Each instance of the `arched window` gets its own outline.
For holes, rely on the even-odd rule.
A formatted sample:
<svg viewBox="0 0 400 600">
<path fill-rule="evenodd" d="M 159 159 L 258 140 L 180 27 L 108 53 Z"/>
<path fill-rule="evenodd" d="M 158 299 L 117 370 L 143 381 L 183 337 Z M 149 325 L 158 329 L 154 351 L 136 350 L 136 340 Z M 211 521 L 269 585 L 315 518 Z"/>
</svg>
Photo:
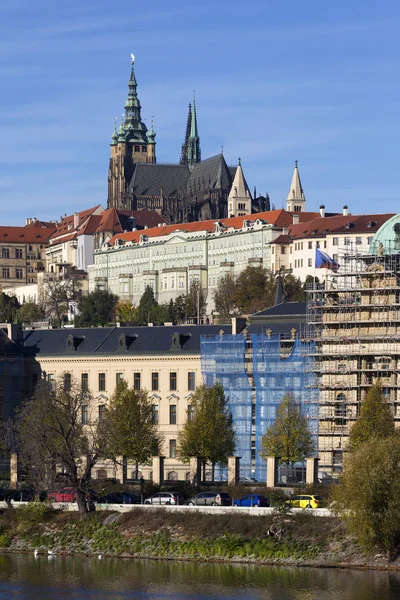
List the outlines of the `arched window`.
<svg viewBox="0 0 400 600">
<path fill-rule="evenodd" d="M 97 471 L 97 479 L 106 479 L 107 477 L 107 471 L 104 469 L 100 469 L 98 470 Z"/>
<path fill-rule="evenodd" d="M 186 472 L 185 476 L 185 480 L 188 481 L 190 481 L 190 472 Z"/>
<path fill-rule="evenodd" d="M 177 481 L 178 479 L 178 475 L 176 471 L 170 471 L 172 472 L 168 472 L 168 476 L 167 477 L 169 481 Z"/>
</svg>

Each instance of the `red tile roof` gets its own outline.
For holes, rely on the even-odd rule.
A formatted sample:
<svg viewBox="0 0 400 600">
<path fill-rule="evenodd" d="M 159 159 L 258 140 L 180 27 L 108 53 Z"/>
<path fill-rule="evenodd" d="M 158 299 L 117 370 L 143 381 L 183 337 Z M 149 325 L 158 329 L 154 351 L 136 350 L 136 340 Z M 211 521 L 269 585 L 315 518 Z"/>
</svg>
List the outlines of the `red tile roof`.
<svg viewBox="0 0 400 600">
<path fill-rule="evenodd" d="M 41 227 L 34 227 L 24 226 L 20 227 L 14 226 L 0 226 L 0 243 L 28 243 L 43 244 L 47 243 L 54 230 L 53 228 Z"/>
<path fill-rule="evenodd" d="M 70 239 L 71 232 L 75 232 L 76 236 L 77 231 L 74 227 L 74 214 L 72 214 L 63 218 L 50 238 L 53 244 L 57 242 L 57 238 L 62 238 L 60 242 L 68 240 L 62 236 L 68 235 L 68 239 Z M 88 218 L 101 206 L 99 205 L 95 206 L 95 207 L 79 212 L 78 223 L 78 227 L 83 225 Z"/>
<path fill-rule="evenodd" d="M 141 234 L 150 237 L 159 237 L 167 235 L 176 231 L 183 231 L 191 233 L 204 231 L 209 233 L 214 230 L 217 219 L 204 221 L 178 224 L 166 225 L 141 231 L 123 233 L 115 235 L 111 238 L 110 243 L 113 244 L 116 238 L 125 241 L 130 241 L 139 242 Z M 293 213 L 290 213 L 283 209 L 278 209 L 244 216 L 221 219 L 218 222 L 228 228 L 241 229 L 244 221 L 254 222 L 258 219 L 275 226 L 279 228 L 289 227 L 293 221 Z M 313 218 L 317 213 L 295 213 L 303 216 L 301 220 L 307 220 L 307 218 Z"/>
<path fill-rule="evenodd" d="M 340 215 L 329 217 L 321 217 L 313 219 L 309 222 L 296 224 L 289 227 L 289 234 L 292 239 L 310 238 L 308 237 L 319 238 L 324 237 L 329 233 L 370 233 L 374 234 L 380 227 L 384 223 L 394 215 L 392 214 L 362 215 L 350 215 L 345 216 Z"/>
</svg>

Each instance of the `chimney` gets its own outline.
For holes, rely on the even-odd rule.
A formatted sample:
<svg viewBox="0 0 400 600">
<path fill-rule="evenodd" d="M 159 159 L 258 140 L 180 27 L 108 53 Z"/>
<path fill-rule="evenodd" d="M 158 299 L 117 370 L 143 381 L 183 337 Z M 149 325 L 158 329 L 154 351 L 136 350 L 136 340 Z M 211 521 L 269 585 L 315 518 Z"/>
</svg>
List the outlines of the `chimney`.
<svg viewBox="0 0 400 600">
<path fill-rule="evenodd" d="M 26 218 L 26 225 L 30 225 L 32 221 L 32 219 L 30 218 Z"/>
<path fill-rule="evenodd" d="M 320 215 L 323 219 L 325 216 L 325 205 L 320 205 L 319 209 L 320 211 Z"/>
<path fill-rule="evenodd" d="M 300 220 L 300 217 L 298 213 L 293 213 L 293 225 L 298 224 Z"/>
<path fill-rule="evenodd" d="M 145 230 L 148 229 L 148 225 L 144 225 L 144 228 Z"/>
<path fill-rule="evenodd" d="M 343 207 L 343 216 L 348 216 L 349 212 L 348 211 L 348 207 L 349 206 L 345 205 Z"/>
<path fill-rule="evenodd" d="M 76 229 L 78 228 L 79 224 L 79 213 L 74 213 L 73 218 L 73 228 Z"/>
<path fill-rule="evenodd" d="M 287 235 L 288 233 L 288 229 L 287 227 L 283 227 L 282 229 L 282 233 L 283 235 Z"/>
<path fill-rule="evenodd" d="M 158 223 L 158 227 L 162 227 L 163 225 L 163 223 Z"/>
<path fill-rule="evenodd" d="M 231 319 L 232 325 L 232 335 L 236 335 L 237 333 L 237 326 L 236 317 L 234 317 Z"/>
</svg>

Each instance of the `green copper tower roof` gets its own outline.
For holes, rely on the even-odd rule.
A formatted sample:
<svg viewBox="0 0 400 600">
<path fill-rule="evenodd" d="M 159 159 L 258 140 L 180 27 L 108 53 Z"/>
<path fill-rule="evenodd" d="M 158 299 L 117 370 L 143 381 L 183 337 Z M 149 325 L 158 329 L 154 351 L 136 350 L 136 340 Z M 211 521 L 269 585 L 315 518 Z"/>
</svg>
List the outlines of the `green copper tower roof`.
<svg viewBox="0 0 400 600">
<path fill-rule="evenodd" d="M 111 138 L 111 145 L 116 145 L 118 141 L 118 135 L 116 127 L 116 119 L 114 122 L 114 127 L 113 132 Z"/>
<path fill-rule="evenodd" d="M 155 143 L 155 140 L 156 134 L 153 128 L 153 120 L 151 120 L 151 125 L 147 135 L 148 139 L 148 143 Z"/>
<path fill-rule="evenodd" d="M 378 229 L 371 242 L 369 250 L 369 254 L 377 256 L 387 255 L 400 254 L 400 214 L 397 214 L 389 219 Z"/>
<path fill-rule="evenodd" d="M 132 63 L 130 78 L 128 84 L 128 97 L 125 104 L 125 118 L 124 123 L 125 137 L 125 141 L 134 143 L 137 142 L 148 143 L 147 132 L 146 126 L 141 119 L 141 105 L 137 93 L 137 83 L 134 70 L 134 63 L 135 57 L 131 54 L 131 65 Z"/>
</svg>

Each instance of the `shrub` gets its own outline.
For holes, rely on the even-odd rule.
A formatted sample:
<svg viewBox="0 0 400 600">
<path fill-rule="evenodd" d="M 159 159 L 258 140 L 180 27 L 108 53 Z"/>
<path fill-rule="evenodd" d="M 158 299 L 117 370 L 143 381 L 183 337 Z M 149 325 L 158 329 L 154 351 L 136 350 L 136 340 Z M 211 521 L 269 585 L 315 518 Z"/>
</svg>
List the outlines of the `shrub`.
<svg viewBox="0 0 400 600">
<path fill-rule="evenodd" d="M 53 513 L 53 509 L 51 508 L 49 504 L 41 502 L 31 502 L 24 505 L 22 505 L 16 509 L 16 518 L 17 522 L 21 524 L 25 524 L 36 525 L 41 523 L 49 517 Z"/>
</svg>

